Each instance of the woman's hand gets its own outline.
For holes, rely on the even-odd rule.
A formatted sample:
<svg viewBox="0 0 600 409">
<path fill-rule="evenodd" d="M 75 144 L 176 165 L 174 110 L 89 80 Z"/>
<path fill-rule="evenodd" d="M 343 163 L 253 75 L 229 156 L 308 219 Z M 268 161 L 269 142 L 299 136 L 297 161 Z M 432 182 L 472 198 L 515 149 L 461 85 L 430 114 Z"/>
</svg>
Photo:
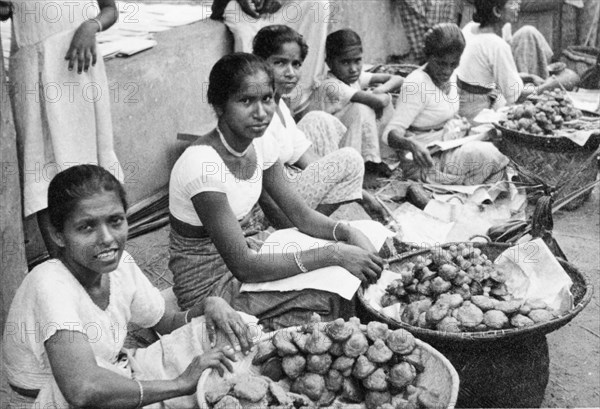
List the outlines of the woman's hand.
<svg viewBox="0 0 600 409">
<path fill-rule="evenodd" d="M 336 246 L 336 253 L 339 258 L 338 261 L 338 265 L 339 265 L 361 280 L 362 284 L 375 283 L 380 276 L 383 269 L 383 260 L 376 253 L 370 252 L 359 247 L 352 245 L 339 242 L 333 245 Z"/>
<path fill-rule="evenodd" d="M 81 24 L 75 32 L 65 58 L 68 62 L 68 67 L 69 71 L 73 70 L 76 67 L 79 74 L 89 69 L 90 65 L 94 66 L 97 61 L 95 34 L 98 32 L 99 28 L 95 22 L 88 20 Z"/>
<path fill-rule="evenodd" d="M 219 297 L 208 297 L 205 301 L 204 312 L 209 339 L 212 346 L 215 346 L 217 329 L 222 330 L 227 336 L 230 343 L 237 350 L 241 350 L 245 355 L 250 351 L 253 345 L 252 335 L 250 329 L 239 314 L 223 299 Z"/>
<path fill-rule="evenodd" d="M 424 147 L 417 142 L 411 140 L 410 149 L 409 149 L 413 156 L 414 161 L 419 167 L 424 168 L 430 168 L 434 166 L 434 163 L 430 153 L 429 152 L 426 147 Z"/>
<path fill-rule="evenodd" d="M 188 395 L 195 393 L 197 388 L 198 382 L 200 377 L 205 370 L 209 368 L 213 368 L 217 370 L 222 377 L 226 370 L 233 373 L 232 361 L 235 361 L 235 353 L 231 347 L 227 346 L 210 351 L 194 358 L 183 373 L 178 377 L 176 381 L 180 386 L 181 394 Z"/>
</svg>

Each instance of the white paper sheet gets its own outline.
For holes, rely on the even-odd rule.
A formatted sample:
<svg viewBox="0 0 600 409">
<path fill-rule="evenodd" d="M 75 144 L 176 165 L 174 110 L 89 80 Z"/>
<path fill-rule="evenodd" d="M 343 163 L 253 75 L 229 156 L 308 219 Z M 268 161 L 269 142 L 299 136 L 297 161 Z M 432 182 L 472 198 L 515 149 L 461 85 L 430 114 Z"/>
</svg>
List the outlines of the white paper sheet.
<svg viewBox="0 0 600 409">
<path fill-rule="evenodd" d="M 445 243 L 447 236 L 454 224 L 450 222 L 446 222 L 426 213 L 409 203 L 404 203 L 393 211 L 394 216 L 398 221 L 398 232 L 396 237 L 400 240 L 407 243 L 412 243 L 418 246 L 434 246 L 441 243 Z"/>
<path fill-rule="evenodd" d="M 532 241 L 514 246 L 503 252 L 494 262 L 495 266 L 498 270 L 510 272 L 509 279 L 506 283 L 508 291 L 516 298 L 521 298 L 525 300 L 541 300 L 561 314 L 573 309 L 573 297 L 570 291 L 573 282 L 541 238 Z"/>
<path fill-rule="evenodd" d="M 301 274 L 284 279 L 261 283 L 243 283 L 240 292 L 293 291 L 308 289 L 314 289 L 336 293 L 350 301 L 360 286 L 360 280 L 345 269 L 339 266 L 332 266 L 311 271 L 305 274 Z M 308 250 L 318 248 L 327 251 L 326 246 L 332 242 L 315 238 L 302 233 L 295 229 L 283 229 L 275 232 L 267 238 L 259 252 L 263 254 L 288 254 L 301 250 Z M 379 223 L 371 220 L 349 221 L 348 223 L 362 231 L 369 239 L 376 249 L 380 249 L 387 237 L 392 237 L 396 234 Z"/>
</svg>

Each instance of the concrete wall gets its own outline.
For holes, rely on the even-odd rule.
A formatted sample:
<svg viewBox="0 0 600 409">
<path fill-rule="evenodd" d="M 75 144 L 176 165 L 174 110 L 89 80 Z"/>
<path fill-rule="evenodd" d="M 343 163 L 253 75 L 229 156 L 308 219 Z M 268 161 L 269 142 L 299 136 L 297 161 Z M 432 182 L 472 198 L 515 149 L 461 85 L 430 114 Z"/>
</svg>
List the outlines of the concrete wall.
<svg viewBox="0 0 600 409">
<path fill-rule="evenodd" d="M 157 34 L 158 46 L 131 58 L 109 60 L 106 65 L 113 98 L 112 111 L 117 154 L 124 166 L 126 188 L 132 203 L 149 196 L 168 183 L 170 169 L 186 144 L 175 139 L 178 132 L 201 133 L 210 130 L 216 121 L 212 112 L 205 100 L 206 85 L 210 68 L 222 56 L 230 52 L 232 48 L 231 37 L 222 22 L 207 20 Z M 335 3 L 331 11 L 332 23 L 330 31 L 345 27 L 352 27 L 364 38 L 366 62 L 384 62 L 388 54 L 406 54 L 409 50 L 401 27 L 396 3 L 392 0 L 342 0 Z"/>
<path fill-rule="evenodd" d="M 177 140 L 177 133 L 203 134 L 213 128 L 216 122 L 214 115 L 205 98 L 208 76 L 213 63 L 233 49 L 231 36 L 222 21 L 204 20 L 196 23 L 156 34 L 157 47 L 128 58 L 116 58 L 106 62 L 112 108 L 112 117 L 116 152 L 123 166 L 125 184 L 130 204 L 135 203 L 150 196 L 168 184 L 170 171 L 174 163 L 187 144 Z M 365 47 L 365 62 L 384 62 L 389 54 L 407 54 L 409 48 L 400 24 L 399 10 L 394 0 L 337 0 L 331 10 L 331 31 L 344 27 L 352 27 L 362 36 Z M 26 254 L 29 261 L 44 253 L 45 249 L 37 228 L 35 216 L 25 220 Z"/>
</svg>

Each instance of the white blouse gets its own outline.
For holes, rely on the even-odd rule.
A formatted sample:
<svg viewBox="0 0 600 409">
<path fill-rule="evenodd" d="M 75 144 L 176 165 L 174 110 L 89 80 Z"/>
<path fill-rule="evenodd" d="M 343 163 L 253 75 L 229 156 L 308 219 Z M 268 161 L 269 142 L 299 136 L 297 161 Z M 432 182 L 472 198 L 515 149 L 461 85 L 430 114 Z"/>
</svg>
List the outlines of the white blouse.
<svg viewBox="0 0 600 409">
<path fill-rule="evenodd" d="M 252 177 L 246 180 L 239 179 L 228 168 L 220 156 L 212 147 L 205 145 L 194 145 L 187 148 L 176 162 L 171 172 L 169 188 L 169 209 L 171 214 L 179 220 L 194 226 L 201 226 L 202 224 L 191 200 L 196 195 L 203 192 L 221 192 L 226 194 L 230 206 L 237 220 L 242 220 L 251 210 L 258 201 L 262 190 L 262 174 L 277 161 L 279 156 L 277 142 L 272 135 L 265 132 L 263 136 L 253 140 L 258 164 Z"/>
<path fill-rule="evenodd" d="M 312 145 L 304 133 L 298 127 L 289 109 L 283 100 L 280 100 L 278 106 L 281 117 L 277 112 L 274 116 L 265 133 L 269 134 L 277 140 L 279 148 L 279 159 L 283 163 L 290 166 L 296 163 L 300 158 Z"/>
<path fill-rule="evenodd" d="M 400 94 L 397 100 L 393 117 L 386 127 L 383 134 L 383 141 L 387 144 L 390 131 L 395 129 L 404 134 L 410 127 L 425 128 L 443 127 L 446 122 L 457 115 L 459 108 L 459 98 L 455 75 L 450 78 L 449 93 L 445 93 L 435 85 L 431 78 L 423 69 L 419 68 L 408 75 L 403 83 Z"/>
<path fill-rule="evenodd" d="M 466 47 L 461 57 L 460 64 L 456 71 L 457 76 L 463 81 L 473 85 L 477 85 L 491 89 L 498 88 L 508 104 L 512 104 L 519 98 L 524 86 L 515 63 L 510 45 L 501 37 L 492 33 L 480 32 L 479 23 L 471 22 L 462 29 L 466 42 Z"/>
<path fill-rule="evenodd" d="M 54 259 L 45 262 L 36 267 L 26 276 L 17 291 L 10 308 L 6 323 L 3 342 L 3 358 L 8 379 L 12 385 L 26 389 L 41 389 L 53 378 L 45 348 L 44 342 L 61 329 L 80 332 L 87 336 L 90 345 L 99 364 L 114 364 L 119 353 L 123 347 L 127 331 L 127 327 L 130 322 L 146 328 L 156 325 L 164 315 L 165 307 L 164 299 L 157 288 L 153 286 L 128 253 L 124 252 L 117 269 L 109 274 L 110 286 L 110 297 L 108 306 L 104 311 L 96 305 L 82 286 L 62 262 Z"/>
</svg>

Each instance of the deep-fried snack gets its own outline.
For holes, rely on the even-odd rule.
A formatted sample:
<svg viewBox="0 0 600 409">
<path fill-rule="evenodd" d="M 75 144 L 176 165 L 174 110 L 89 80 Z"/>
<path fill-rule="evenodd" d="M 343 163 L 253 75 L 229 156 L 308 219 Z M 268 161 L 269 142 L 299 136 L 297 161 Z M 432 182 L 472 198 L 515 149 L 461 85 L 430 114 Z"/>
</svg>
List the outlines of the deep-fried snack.
<svg viewBox="0 0 600 409">
<path fill-rule="evenodd" d="M 488 310 L 484 314 L 483 324 L 492 329 L 501 329 L 509 324 L 509 320 L 507 316 L 502 312 L 498 310 Z"/>
<path fill-rule="evenodd" d="M 498 300 L 488 297 L 490 296 L 481 295 L 471 296 L 471 302 L 480 309 L 485 312 L 486 311 L 491 310 L 495 308 L 499 302 Z"/>
<path fill-rule="evenodd" d="M 426 319 L 427 323 L 431 325 L 435 325 L 448 315 L 450 311 L 450 306 L 445 302 L 438 300 L 426 313 Z"/>
<path fill-rule="evenodd" d="M 343 384 L 341 398 L 346 401 L 356 403 L 363 402 L 364 398 L 364 394 L 360 386 L 355 379 L 351 378 L 345 378 Z"/>
<path fill-rule="evenodd" d="M 450 290 L 452 286 L 451 282 L 447 281 L 440 277 L 436 277 L 431 280 L 431 289 L 433 293 L 438 295 L 441 294 L 445 293 Z"/>
<path fill-rule="evenodd" d="M 346 356 L 355 358 L 365 353 L 369 347 L 367 338 L 363 333 L 359 330 L 354 332 L 350 338 L 344 343 L 344 353 Z"/>
<path fill-rule="evenodd" d="M 534 323 L 538 323 L 545 322 L 549 321 L 554 318 L 553 314 L 549 311 L 545 309 L 533 309 L 528 315 L 530 319 L 534 321 Z"/>
<path fill-rule="evenodd" d="M 264 342 L 259 342 L 257 346 L 257 351 L 255 355 L 252 360 L 252 364 L 256 366 L 261 365 L 269 359 L 277 355 L 277 349 L 273 343 L 269 341 Z"/>
<path fill-rule="evenodd" d="M 366 355 L 368 359 L 372 362 L 380 364 L 384 363 L 388 361 L 393 357 L 393 353 L 386 345 L 383 339 L 380 338 L 375 341 L 373 345 L 371 345 L 367 351 Z"/>
<path fill-rule="evenodd" d="M 387 376 L 383 368 L 378 368 L 372 373 L 368 376 L 362 381 L 365 388 L 372 391 L 386 391 L 388 387 Z"/>
<path fill-rule="evenodd" d="M 325 390 L 325 380 L 323 376 L 317 374 L 309 373 L 305 373 L 294 381 L 291 388 L 292 392 L 303 394 L 307 396 L 314 401 L 318 401 Z"/>
<path fill-rule="evenodd" d="M 292 401 L 290 397 L 283 387 L 276 382 L 269 382 L 269 391 L 277 403 L 281 405 L 287 406 L 292 404 Z"/>
<path fill-rule="evenodd" d="M 205 393 L 205 398 L 208 403 L 212 405 L 218 402 L 230 392 L 233 386 L 233 382 L 227 379 L 223 379 L 215 385 L 210 390 Z"/>
<path fill-rule="evenodd" d="M 305 353 L 306 351 L 306 344 L 310 336 L 311 335 L 300 331 L 296 332 L 292 332 L 291 338 L 292 338 L 293 343 L 297 346 L 298 350 Z"/>
<path fill-rule="evenodd" d="M 326 407 L 331 405 L 334 401 L 336 397 L 336 394 L 332 391 L 325 389 L 317 403 L 318 408 L 319 407 Z"/>
<path fill-rule="evenodd" d="M 306 371 L 315 373 L 323 375 L 327 373 L 331 366 L 332 362 L 332 358 L 330 354 L 326 353 L 325 354 L 315 355 L 308 355 L 306 359 Z"/>
<path fill-rule="evenodd" d="M 304 371 L 306 367 L 306 359 L 302 355 L 298 354 L 296 355 L 291 355 L 285 356 L 282 360 L 282 365 L 284 373 L 291 379 L 295 379 L 299 377 Z"/>
<path fill-rule="evenodd" d="M 390 332 L 386 340 L 386 344 L 391 351 L 395 353 L 406 355 L 411 353 L 415 346 L 415 340 L 413 335 L 407 331 L 403 329 L 397 329 Z"/>
<path fill-rule="evenodd" d="M 465 301 L 461 307 L 456 310 L 456 317 L 462 327 L 470 329 L 473 329 L 483 322 L 483 312 L 477 307 L 469 301 Z"/>
<path fill-rule="evenodd" d="M 366 393 L 365 400 L 365 404 L 368 409 L 376 409 L 382 406 L 391 402 L 392 397 L 390 393 L 386 391 L 370 391 Z"/>
<path fill-rule="evenodd" d="M 277 349 L 279 354 L 283 356 L 286 355 L 293 355 L 298 353 L 298 347 L 293 343 L 292 334 L 292 330 L 284 329 L 279 331 L 274 335 L 272 339 L 273 343 Z"/>
<path fill-rule="evenodd" d="M 340 342 L 345 341 L 352 335 L 354 327 L 351 323 L 347 323 L 341 318 L 334 321 L 327 326 L 326 332 L 329 336 L 334 342 Z"/>
<path fill-rule="evenodd" d="M 262 375 L 267 377 L 276 382 L 280 380 L 285 376 L 282 365 L 282 359 L 278 356 L 268 360 L 261 365 L 260 372 Z"/>
<path fill-rule="evenodd" d="M 225 395 L 222 399 L 218 401 L 214 407 L 214 409 L 242 409 L 242 405 L 240 404 L 239 400 L 234 397 L 230 395 Z"/>
<path fill-rule="evenodd" d="M 388 325 L 384 323 L 376 321 L 372 321 L 367 324 L 367 329 L 366 334 L 369 339 L 374 342 L 378 339 L 385 339 L 389 330 Z"/>
<path fill-rule="evenodd" d="M 402 388 L 406 386 L 411 384 L 414 380 L 417 374 L 416 370 L 414 366 L 408 362 L 402 362 L 390 368 L 389 375 L 389 383 L 398 388 Z"/>
<path fill-rule="evenodd" d="M 327 353 L 332 344 L 332 340 L 326 335 L 324 331 L 316 327 L 315 327 L 309 337 L 305 345 L 305 349 L 307 353 L 317 355 Z"/>
<path fill-rule="evenodd" d="M 341 356 L 337 358 L 336 358 L 334 362 L 332 364 L 331 368 L 339 371 L 342 372 L 352 368 L 355 362 L 355 358 L 353 358 L 345 356 Z"/>
<path fill-rule="evenodd" d="M 535 323 L 532 319 L 524 315 L 520 314 L 515 314 L 510 320 L 510 322 L 512 326 L 517 328 L 521 328 L 529 326 L 536 324 Z"/>
<path fill-rule="evenodd" d="M 343 343 L 339 342 L 333 342 L 328 352 L 330 354 L 334 357 L 339 357 L 343 355 L 344 354 L 343 347 Z"/>
<path fill-rule="evenodd" d="M 449 305 L 450 308 L 453 309 L 460 307 L 464 301 L 461 295 L 456 293 L 452 294 L 448 293 L 444 294 L 441 294 L 438 299 L 439 302 L 443 302 Z"/>
<path fill-rule="evenodd" d="M 233 387 L 233 393 L 235 397 L 252 402 L 257 402 L 264 398 L 267 392 L 268 387 L 268 383 L 265 379 L 255 376 L 244 376 L 236 381 L 235 385 Z"/>
<path fill-rule="evenodd" d="M 334 369 L 330 369 L 327 374 L 325 378 L 325 383 L 327 389 L 335 392 L 340 391 L 342 388 L 344 378 L 340 372 Z"/>
<path fill-rule="evenodd" d="M 500 311 L 508 315 L 511 315 L 519 311 L 520 308 L 522 304 L 522 300 L 512 300 L 508 301 L 502 301 L 498 302 L 495 308 L 495 309 Z"/>
<path fill-rule="evenodd" d="M 372 362 L 364 355 L 360 355 L 356 360 L 352 370 L 352 374 L 355 378 L 360 379 L 364 379 L 376 370 L 377 366 Z"/>
<path fill-rule="evenodd" d="M 460 325 L 460 324 L 457 319 L 451 316 L 447 316 L 439 322 L 436 326 L 436 330 L 444 332 L 456 333 L 461 332 Z"/>
<path fill-rule="evenodd" d="M 425 368 L 424 366 L 421 348 L 417 347 L 415 347 L 411 353 L 409 355 L 403 356 L 403 360 L 408 363 L 412 365 L 416 369 L 417 373 L 419 373 L 423 372 Z"/>
</svg>

